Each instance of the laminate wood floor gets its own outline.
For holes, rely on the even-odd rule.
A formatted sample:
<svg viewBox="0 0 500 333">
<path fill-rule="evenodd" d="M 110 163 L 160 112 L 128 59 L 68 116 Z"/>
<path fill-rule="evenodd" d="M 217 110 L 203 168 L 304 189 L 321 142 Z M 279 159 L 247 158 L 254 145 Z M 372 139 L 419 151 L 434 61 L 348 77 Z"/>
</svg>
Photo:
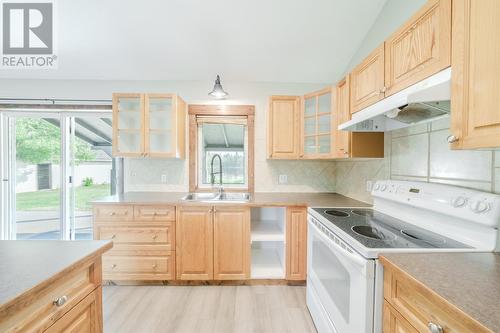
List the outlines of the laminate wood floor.
<svg viewBox="0 0 500 333">
<path fill-rule="evenodd" d="M 125 332 L 141 333 L 156 332 L 195 333 L 212 332 L 216 333 L 235 332 L 295 332 L 299 333 L 316 332 L 315 328 L 307 308 L 305 298 L 305 286 L 290 286 L 275 285 L 271 286 L 103 286 L 103 305 L 104 333 Z"/>
</svg>

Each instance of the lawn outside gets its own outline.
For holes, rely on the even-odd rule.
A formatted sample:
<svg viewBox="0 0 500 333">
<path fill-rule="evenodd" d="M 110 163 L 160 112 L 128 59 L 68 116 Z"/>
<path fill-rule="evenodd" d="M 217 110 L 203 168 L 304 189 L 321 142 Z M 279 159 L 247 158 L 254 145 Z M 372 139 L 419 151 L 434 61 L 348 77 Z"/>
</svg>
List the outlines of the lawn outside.
<svg viewBox="0 0 500 333">
<path fill-rule="evenodd" d="M 32 192 L 16 193 L 16 207 L 17 211 L 28 211 L 35 210 L 39 211 L 58 210 L 60 209 L 60 192 L 59 188 L 54 190 L 43 190 Z M 99 184 L 101 185 L 81 186 L 75 188 L 75 201 L 76 199 L 75 208 L 77 210 L 91 210 L 91 202 L 100 198 L 110 195 L 110 184 Z"/>
</svg>

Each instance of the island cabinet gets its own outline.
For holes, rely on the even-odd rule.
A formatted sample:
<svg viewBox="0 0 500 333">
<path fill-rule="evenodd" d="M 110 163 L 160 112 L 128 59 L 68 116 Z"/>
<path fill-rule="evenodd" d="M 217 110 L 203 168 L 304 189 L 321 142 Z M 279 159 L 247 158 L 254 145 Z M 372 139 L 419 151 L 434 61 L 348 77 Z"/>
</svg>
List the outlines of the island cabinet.
<svg viewBox="0 0 500 333">
<path fill-rule="evenodd" d="M 126 157 L 160 157 L 185 158 L 186 111 L 186 103 L 178 96 L 174 94 L 142 93 L 114 93 L 113 98 L 113 156 Z"/>
<path fill-rule="evenodd" d="M 298 96 L 271 96 L 269 102 L 268 125 L 268 158 L 273 159 L 295 159 L 299 158 L 300 152 L 300 104 L 301 98 Z"/>
<path fill-rule="evenodd" d="M 500 90 L 500 22 L 500 2 L 496 0 L 454 0 L 453 4 L 452 67 L 451 116 L 451 135 L 448 139 L 453 149 L 466 149 L 496 147 L 500 147 L 500 108 L 498 103 Z"/>
<path fill-rule="evenodd" d="M 468 316 L 434 292 L 383 257 L 382 256 L 381 261 L 384 267 L 384 282 L 383 333 L 399 333 L 403 332 L 414 333 L 434 332 L 449 333 L 491 333 L 491 331 L 479 323 Z"/>
<path fill-rule="evenodd" d="M 62 241 L 44 242 L 40 246 L 34 242 L 15 241 L 21 244 L 7 244 L 1 251 L 7 250 L 17 254 L 15 261 L 42 260 L 43 265 L 36 261 L 26 267 L 18 269 L 24 272 L 11 271 L 12 282 L 4 283 L 4 291 L 11 283 L 14 290 L 16 283 L 26 286 L 26 290 L 9 299 L 7 303 L 0 304 L 0 332 L 8 333 L 21 332 L 48 332 L 52 333 L 67 332 L 91 332 L 96 333 L 103 332 L 102 311 L 102 287 L 101 254 L 112 246 L 111 244 L 103 245 L 74 244 Z M 63 264 L 43 263 L 48 258 L 56 258 L 60 251 L 64 252 Z M 20 265 L 6 261 L 2 263 L 15 269 Z M 75 261 L 69 266 L 63 267 L 74 257 Z M 91 246 L 98 252 L 90 253 Z M 29 279 L 33 280 L 35 284 L 31 285 Z M 4 260 L 8 253 L 3 253 Z M 38 280 L 42 275 L 44 280 Z"/>
<path fill-rule="evenodd" d="M 183 206 L 178 208 L 177 229 L 177 280 L 239 280 L 248 279 L 250 275 L 250 209 L 242 206 L 225 207 L 213 206 Z"/>
<path fill-rule="evenodd" d="M 114 248 L 103 256 L 103 275 L 105 280 L 168 280 L 175 279 L 175 221 L 176 215 L 174 206 L 150 205 L 116 205 L 96 204 L 93 209 L 94 223 L 94 239 L 106 239 L 114 241 Z"/>
</svg>

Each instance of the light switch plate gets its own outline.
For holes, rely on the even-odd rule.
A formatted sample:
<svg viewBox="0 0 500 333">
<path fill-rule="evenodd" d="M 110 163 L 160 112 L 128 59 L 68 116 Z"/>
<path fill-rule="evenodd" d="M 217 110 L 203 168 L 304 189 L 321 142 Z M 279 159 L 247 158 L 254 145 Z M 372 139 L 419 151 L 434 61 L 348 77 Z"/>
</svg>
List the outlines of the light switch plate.
<svg viewBox="0 0 500 333">
<path fill-rule="evenodd" d="M 286 174 L 281 174 L 283 175 L 279 175 L 278 183 L 281 184 L 287 184 L 288 182 L 288 178 Z"/>
</svg>

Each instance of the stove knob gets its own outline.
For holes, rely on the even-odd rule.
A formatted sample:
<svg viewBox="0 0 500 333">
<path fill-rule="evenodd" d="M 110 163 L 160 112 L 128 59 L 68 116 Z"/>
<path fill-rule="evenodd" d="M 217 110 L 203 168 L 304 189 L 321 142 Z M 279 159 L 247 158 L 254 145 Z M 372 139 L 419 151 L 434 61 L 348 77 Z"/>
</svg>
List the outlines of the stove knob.
<svg viewBox="0 0 500 333">
<path fill-rule="evenodd" d="M 388 187 L 384 184 L 382 184 L 381 187 L 381 191 L 385 191 L 387 188 Z"/>
<path fill-rule="evenodd" d="M 490 208 L 490 204 L 488 202 L 482 201 L 477 201 L 473 203 L 472 203 L 470 207 L 473 212 L 478 213 L 483 213 L 487 212 Z"/>
<path fill-rule="evenodd" d="M 462 207 L 466 205 L 467 201 L 467 198 L 461 196 L 454 198 L 452 201 L 452 206 L 456 208 Z"/>
</svg>

